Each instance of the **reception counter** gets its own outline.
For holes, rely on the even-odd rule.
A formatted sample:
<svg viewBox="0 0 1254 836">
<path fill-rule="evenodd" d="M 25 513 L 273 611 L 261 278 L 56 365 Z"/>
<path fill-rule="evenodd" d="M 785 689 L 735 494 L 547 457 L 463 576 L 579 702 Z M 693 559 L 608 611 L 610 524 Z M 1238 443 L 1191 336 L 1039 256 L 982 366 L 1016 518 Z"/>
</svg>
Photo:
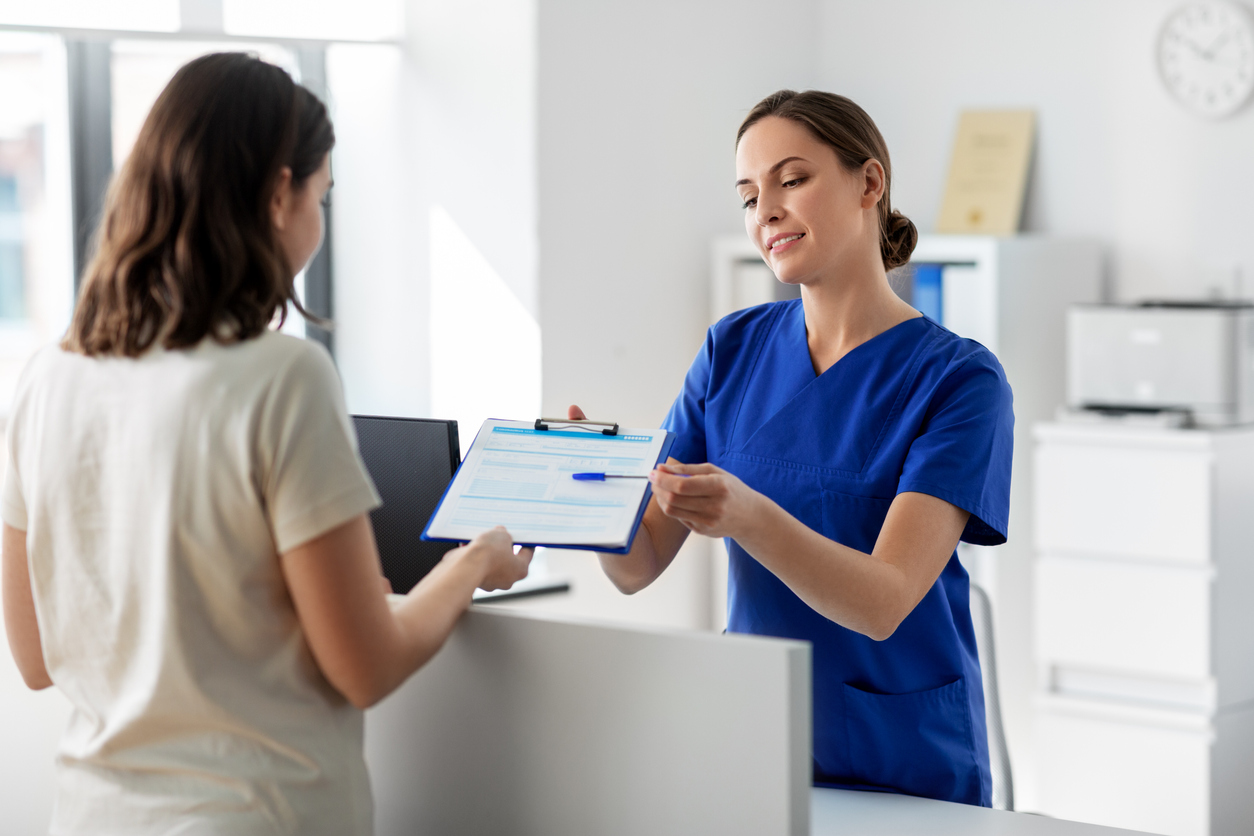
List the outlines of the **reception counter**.
<svg viewBox="0 0 1254 836">
<path fill-rule="evenodd" d="M 905 834 L 925 834 L 929 836 L 1114 836 L 1136 832 L 1021 813 L 1014 813 L 908 796 L 818 788 L 812 789 L 811 828 L 812 836 L 901 836 Z"/>
<path fill-rule="evenodd" d="M 477 604 L 466 614 L 440 655 L 366 717 L 366 751 L 376 803 L 376 833 L 383 836 L 419 833 L 460 834 L 659 836 L 859 833 L 1003 834 L 1078 836 L 1119 831 L 903 796 L 811 788 L 810 649 L 808 643 L 759 637 L 631 627 L 547 618 Z"/>
</svg>

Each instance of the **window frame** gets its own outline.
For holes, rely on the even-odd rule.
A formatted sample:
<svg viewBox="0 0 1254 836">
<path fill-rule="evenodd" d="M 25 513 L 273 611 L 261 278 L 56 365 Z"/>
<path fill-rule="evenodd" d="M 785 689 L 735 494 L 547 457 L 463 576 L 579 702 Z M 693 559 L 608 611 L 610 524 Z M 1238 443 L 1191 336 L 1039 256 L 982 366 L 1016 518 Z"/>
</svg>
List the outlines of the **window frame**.
<svg viewBox="0 0 1254 836">
<path fill-rule="evenodd" d="M 329 45 L 343 43 L 394 44 L 392 39 L 300 39 L 227 34 L 221 31 L 172 31 L 94 30 L 50 26 L 0 25 L 0 30 L 60 35 L 65 42 L 69 109 L 73 262 L 73 298 L 76 305 L 82 276 L 90 254 L 108 186 L 113 173 L 112 122 L 113 111 L 111 57 L 114 40 L 165 42 L 183 40 L 237 44 L 242 50 L 252 44 L 274 44 L 290 48 L 297 57 L 302 83 L 323 101 L 327 102 L 326 56 Z M 333 320 L 334 268 L 332 253 L 333 209 L 329 206 L 324 209 L 325 230 L 322 246 L 306 269 L 303 304 L 310 313 L 324 320 Z M 308 321 L 305 336 L 322 344 L 335 357 L 333 331 Z"/>
</svg>

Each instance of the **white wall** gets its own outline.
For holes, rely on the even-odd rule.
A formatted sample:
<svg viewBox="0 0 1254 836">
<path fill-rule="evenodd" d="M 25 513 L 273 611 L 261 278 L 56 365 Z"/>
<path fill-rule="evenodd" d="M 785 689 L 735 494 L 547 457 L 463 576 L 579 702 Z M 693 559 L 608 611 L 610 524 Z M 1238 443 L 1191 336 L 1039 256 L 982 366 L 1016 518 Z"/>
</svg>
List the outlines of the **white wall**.
<svg viewBox="0 0 1254 836">
<path fill-rule="evenodd" d="M 884 133 L 893 158 L 893 201 L 925 231 L 931 231 L 938 214 L 957 115 L 964 108 L 1028 107 L 1038 112 L 1038 141 L 1024 224 L 1029 231 L 1096 238 L 1107 245 L 1116 297 L 1232 295 L 1236 272 L 1243 274 L 1246 292 L 1254 291 L 1254 199 L 1254 106 L 1223 122 L 1203 121 L 1174 103 L 1158 81 L 1154 60 L 1155 37 L 1174 0 L 1053 0 L 1049 3 L 996 0 L 820 0 L 818 20 L 821 41 L 817 85 L 849 96 L 866 108 Z M 1032 655 L 1030 589 L 1020 589 L 1014 601 L 1003 599 L 998 621 L 1003 705 L 1021 805 L 1035 804 L 1032 693 L 1036 681 Z M 1032 510 L 1013 508 L 1011 516 Z"/>
<path fill-rule="evenodd" d="M 334 239 L 336 352 L 351 412 L 431 417 L 431 219 L 434 206 L 446 212 L 532 317 L 536 317 L 535 80 L 535 3 L 531 0 L 469 0 L 457 3 L 408 0 L 405 42 L 394 54 L 376 47 L 334 46 L 328 66 L 337 136 Z M 466 321 L 465 339 L 476 339 L 472 321 Z"/>
<path fill-rule="evenodd" d="M 335 274 L 333 312 L 336 356 L 350 412 L 384 415 L 427 416 L 430 387 L 429 344 L 426 335 L 428 296 L 424 224 L 418 200 L 423 194 L 413 138 L 404 104 L 412 93 L 412 68 L 405 52 L 400 48 L 369 45 L 336 45 L 327 50 L 328 103 L 338 139 L 333 155 L 333 204 L 332 253 Z"/>
<path fill-rule="evenodd" d="M 399 71 L 364 47 L 335 47 L 328 68 L 340 142 L 336 164 L 335 229 L 337 357 L 352 412 L 466 418 L 483 403 L 457 405 L 434 383 L 448 376 L 431 370 L 450 338 L 444 321 L 433 323 L 432 209 L 443 211 L 529 314 L 542 320 L 542 413 L 563 414 L 571 401 L 630 425 L 654 426 L 662 419 L 708 326 L 708 250 L 712 235 L 740 229 L 741 216 L 733 187 L 732 146 L 736 125 L 756 100 L 781 85 L 806 85 L 814 60 L 813 48 L 780 44 L 765 53 L 776 68 L 766 75 L 746 64 L 740 38 L 753 27 L 752 3 L 618 4 L 484 0 L 458 4 L 411 0 Z M 638 623 L 699 628 L 710 626 L 710 566 L 705 541 L 695 537 L 675 566 L 649 590 L 629 599 L 612 588 L 591 553 L 548 551 L 536 563 L 573 583 L 572 596 L 523 602 L 525 608 Z M 815 7 L 808 0 L 785 8 L 811 21 Z M 475 421 L 462 420 L 463 448 L 473 434 Z M 482 341 L 468 315 L 463 338 Z M 500 388 L 487 381 L 475 391 L 488 395 Z M 362 71 L 378 63 L 378 84 Z M 436 324 L 442 333 L 439 347 L 429 342 Z M 517 418 L 507 406 L 490 414 Z"/>
<path fill-rule="evenodd" d="M 406 44 L 414 72 L 415 96 L 411 101 L 412 130 L 421 152 L 421 187 L 429 202 L 443 207 L 534 317 L 537 311 L 536 272 L 535 122 L 536 80 L 536 0 L 409 0 Z"/>
<path fill-rule="evenodd" d="M 805 87 L 813 83 L 815 58 L 814 2 L 800 0 L 763 4 L 748 1 L 590 3 L 577 0 L 542 0 L 539 9 L 539 108 L 540 307 L 543 338 L 545 412 L 554 412 L 579 402 L 589 414 L 652 427 L 663 418 L 708 327 L 709 250 L 713 235 L 743 231 L 742 211 L 734 189 L 734 138 L 737 125 L 760 98 L 783 86 Z"/>
<path fill-rule="evenodd" d="M 1254 292 L 1254 201 L 1249 197 L 1254 178 L 1254 106 L 1218 123 L 1196 118 L 1175 103 L 1157 79 L 1153 52 L 1158 29 L 1175 0 L 1059 0 L 1028 2 L 997 0 L 820 0 L 819 23 L 822 41 L 818 82 L 822 87 L 849 95 L 869 110 L 886 136 L 894 160 L 894 201 L 927 232 L 937 217 L 957 115 L 962 108 L 1027 107 L 1038 111 L 1038 143 L 1025 220 L 1028 231 L 1094 236 L 1109 243 L 1116 293 L 1125 300 L 1160 295 L 1206 295 L 1213 286 L 1230 292 L 1233 270 L 1241 268 L 1247 289 Z"/>
</svg>

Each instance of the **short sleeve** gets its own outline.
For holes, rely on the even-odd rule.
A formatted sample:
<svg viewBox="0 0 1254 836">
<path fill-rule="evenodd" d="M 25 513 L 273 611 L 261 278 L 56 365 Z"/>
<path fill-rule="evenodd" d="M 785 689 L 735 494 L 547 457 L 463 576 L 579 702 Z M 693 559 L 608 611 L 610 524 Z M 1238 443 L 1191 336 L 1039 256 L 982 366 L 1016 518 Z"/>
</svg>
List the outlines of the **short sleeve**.
<svg viewBox="0 0 1254 836">
<path fill-rule="evenodd" d="M 38 351 L 25 366 L 18 381 L 10 408 L 9 418 L 4 434 L 5 438 L 6 458 L 2 488 L 0 488 L 0 516 L 4 523 L 15 529 L 26 531 L 29 525 L 29 517 L 26 499 L 26 488 L 21 477 L 21 458 L 19 454 L 26 439 L 27 416 L 30 411 L 32 381 L 40 377 L 50 351 L 60 351 L 50 347 Z"/>
<path fill-rule="evenodd" d="M 380 501 L 359 454 L 355 434 L 345 406 L 340 380 L 328 354 L 315 343 L 300 343 L 298 355 L 275 384 L 261 417 L 259 444 L 265 471 L 262 475 L 262 488 L 278 553 L 283 554 L 378 506 Z"/>
<path fill-rule="evenodd" d="M 908 450 L 897 492 L 919 492 L 940 498 L 972 514 L 960 539 L 978 545 L 1000 545 L 1007 540 L 1014 424 L 1012 392 L 1000 366 L 990 353 L 974 356 L 945 377 L 935 392 L 921 431 Z"/>
<path fill-rule="evenodd" d="M 689 368 L 682 388 L 661 427 L 677 435 L 669 455 L 684 464 L 697 464 L 708 462 L 705 425 L 706 400 L 711 376 L 711 363 L 713 355 L 713 329 L 707 332 L 705 343 Z"/>
<path fill-rule="evenodd" d="M 4 523 L 15 529 L 25 531 L 28 526 L 27 509 L 17 465 L 17 430 L 11 423 L 6 440 L 7 460 L 2 491 L 0 495 L 0 515 Z"/>
</svg>

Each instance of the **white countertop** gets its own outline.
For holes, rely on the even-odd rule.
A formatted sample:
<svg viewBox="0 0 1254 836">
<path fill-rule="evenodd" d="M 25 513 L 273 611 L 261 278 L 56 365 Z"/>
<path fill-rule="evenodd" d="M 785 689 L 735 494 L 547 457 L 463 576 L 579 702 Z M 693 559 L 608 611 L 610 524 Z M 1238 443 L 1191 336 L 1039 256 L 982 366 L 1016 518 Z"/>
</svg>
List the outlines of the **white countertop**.
<svg viewBox="0 0 1254 836">
<path fill-rule="evenodd" d="M 931 836 L 1112 836 L 1137 832 L 1020 813 L 1013 813 L 966 805 L 902 795 L 821 788 L 812 790 L 811 829 L 812 836 L 836 836 L 840 834 L 856 834 L 860 836 L 901 836 L 905 834 L 927 834 Z"/>
</svg>

